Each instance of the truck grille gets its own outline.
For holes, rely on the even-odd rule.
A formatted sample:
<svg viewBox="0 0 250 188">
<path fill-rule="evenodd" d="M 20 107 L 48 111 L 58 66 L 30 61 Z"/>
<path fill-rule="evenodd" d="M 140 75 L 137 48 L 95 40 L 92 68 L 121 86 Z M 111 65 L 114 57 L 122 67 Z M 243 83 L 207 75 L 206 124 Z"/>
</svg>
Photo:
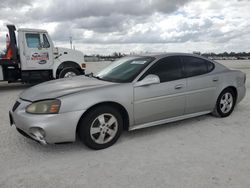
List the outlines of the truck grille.
<svg viewBox="0 0 250 188">
<path fill-rule="evenodd" d="M 17 109 L 20 104 L 20 102 L 16 101 L 16 102 L 13 107 L 12 110 L 13 112 Z"/>
</svg>

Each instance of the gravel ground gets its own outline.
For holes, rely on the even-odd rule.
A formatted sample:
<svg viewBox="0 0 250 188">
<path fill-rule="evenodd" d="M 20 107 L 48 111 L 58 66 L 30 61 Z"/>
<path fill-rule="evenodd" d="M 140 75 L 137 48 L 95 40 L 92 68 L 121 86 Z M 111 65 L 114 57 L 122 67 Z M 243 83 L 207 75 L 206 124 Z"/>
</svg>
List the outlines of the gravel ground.
<svg viewBox="0 0 250 188">
<path fill-rule="evenodd" d="M 49 188 L 60 187 L 115 187 L 137 188 L 156 187 L 169 187 L 173 188 L 177 187 L 204 188 L 218 187 L 233 188 L 243 188 L 250 187 L 250 112 L 250 95 L 249 90 L 250 84 L 250 61 L 232 61 L 223 63 L 230 67 L 242 70 L 247 73 L 248 78 L 247 87 L 248 90 L 245 99 L 236 107 L 235 111 L 230 117 L 222 119 L 207 115 L 178 122 L 150 128 L 143 129 L 131 132 L 125 132 L 114 146 L 101 151 L 94 151 L 87 148 L 78 141 L 75 143 L 63 145 L 53 145 L 43 146 L 18 134 L 14 127 L 9 127 L 8 111 L 14 102 L 20 92 L 29 87 L 29 85 L 0 83 L 0 177 L 0 187 L 6 188 L 31 187 L 45 187 Z M 92 64 L 87 67 L 91 72 L 102 67 L 100 64 Z"/>
</svg>

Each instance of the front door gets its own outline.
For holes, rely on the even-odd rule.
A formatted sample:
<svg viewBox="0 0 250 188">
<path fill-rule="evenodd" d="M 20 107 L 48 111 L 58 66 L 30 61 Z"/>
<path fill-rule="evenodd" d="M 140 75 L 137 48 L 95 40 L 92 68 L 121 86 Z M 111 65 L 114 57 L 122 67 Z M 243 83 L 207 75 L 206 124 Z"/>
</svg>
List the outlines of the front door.
<svg viewBox="0 0 250 188">
<path fill-rule="evenodd" d="M 140 80 L 150 74 L 158 75 L 160 79 L 160 83 L 148 86 L 134 87 L 134 117 L 135 125 L 137 125 L 160 120 L 183 115 L 184 114 L 185 104 L 186 78 L 183 78 L 183 73 L 182 64 L 179 57 L 172 56 L 172 57 L 163 58 L 157 62 L 144 74 Z"/>
<path fill-rule="evenodd" d="M 23 66 L 23 70 L 40 70 L 44 69 L 44 70 L 48 69 L 52 69 L 53 59 L 52 45 L 50 44 L 46 33 L 25 33 L 25 54 L 25 63 L 24 61 L 25 66 Z"/>
</svg>

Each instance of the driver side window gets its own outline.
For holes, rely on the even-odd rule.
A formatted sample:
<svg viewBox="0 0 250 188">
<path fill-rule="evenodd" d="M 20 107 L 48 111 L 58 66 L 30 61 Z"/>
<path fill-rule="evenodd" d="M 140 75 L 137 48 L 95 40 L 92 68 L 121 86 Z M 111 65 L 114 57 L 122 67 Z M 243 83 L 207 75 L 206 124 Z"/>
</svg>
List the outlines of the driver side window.
<svg viewBox="0 0 250 188">
<path fill-rule="evenodd" d="M 25 35 L 28 48 L 38 48 L 41 44 L 40 38 L 40 34 L 28 33 L 26 34 Z"/>
<path fill-rule="evenodd" d="M 159 76 L 161 84 L 163 82 L 164 82 L 176 80 L 184 78 L 183 77 L 183 70 L 181 61 L 179 57 L 177 56 L 170 56 L 172 57 L 167 57 L 162 59 L 157 62 L 144 74 L 140 80 L 144 78 L 146 76 L 150 74 L 153 74 Z"/>
</svg>

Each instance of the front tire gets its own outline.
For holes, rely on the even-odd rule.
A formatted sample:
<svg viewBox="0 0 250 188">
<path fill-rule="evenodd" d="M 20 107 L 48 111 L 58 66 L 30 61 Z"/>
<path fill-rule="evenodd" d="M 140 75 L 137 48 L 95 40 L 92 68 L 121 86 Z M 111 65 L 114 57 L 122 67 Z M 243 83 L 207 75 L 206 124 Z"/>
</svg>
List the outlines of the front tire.
<svg viewBox="0 0 250 188">
<path fill-rule="evenodd" d="M 213 114 L 214 115 L 218 117 L 228 117 L 233 111 L 235 106 L 236 100 L 236 96 L 233 90 L 229 88 L 224 90 L 223 90 L 221 94 L 219 96 L 217 100 L 215 108 Z"/>
<path fill-rule="evenodd" d="M 80 121 L 78 133 L 81 140 L 86 146 L 92 149 L 97 149 L 95 150 L 103 149 L 109 147 L 115 143 L 117 141 L 121 134 L 123 125 L 123 121 L 121 116 L 119 112 L 114 108 L 109 106 L 100 106 L 92 110 Z"/>
<path fill-rule="evenodd" d="M 59 78 L 68 78 L 80 75 L 79 69 L 78 71 L 76 68 L 68 67 L 66 68 L 64 68 L 59 74 Z"/>
</svg>

